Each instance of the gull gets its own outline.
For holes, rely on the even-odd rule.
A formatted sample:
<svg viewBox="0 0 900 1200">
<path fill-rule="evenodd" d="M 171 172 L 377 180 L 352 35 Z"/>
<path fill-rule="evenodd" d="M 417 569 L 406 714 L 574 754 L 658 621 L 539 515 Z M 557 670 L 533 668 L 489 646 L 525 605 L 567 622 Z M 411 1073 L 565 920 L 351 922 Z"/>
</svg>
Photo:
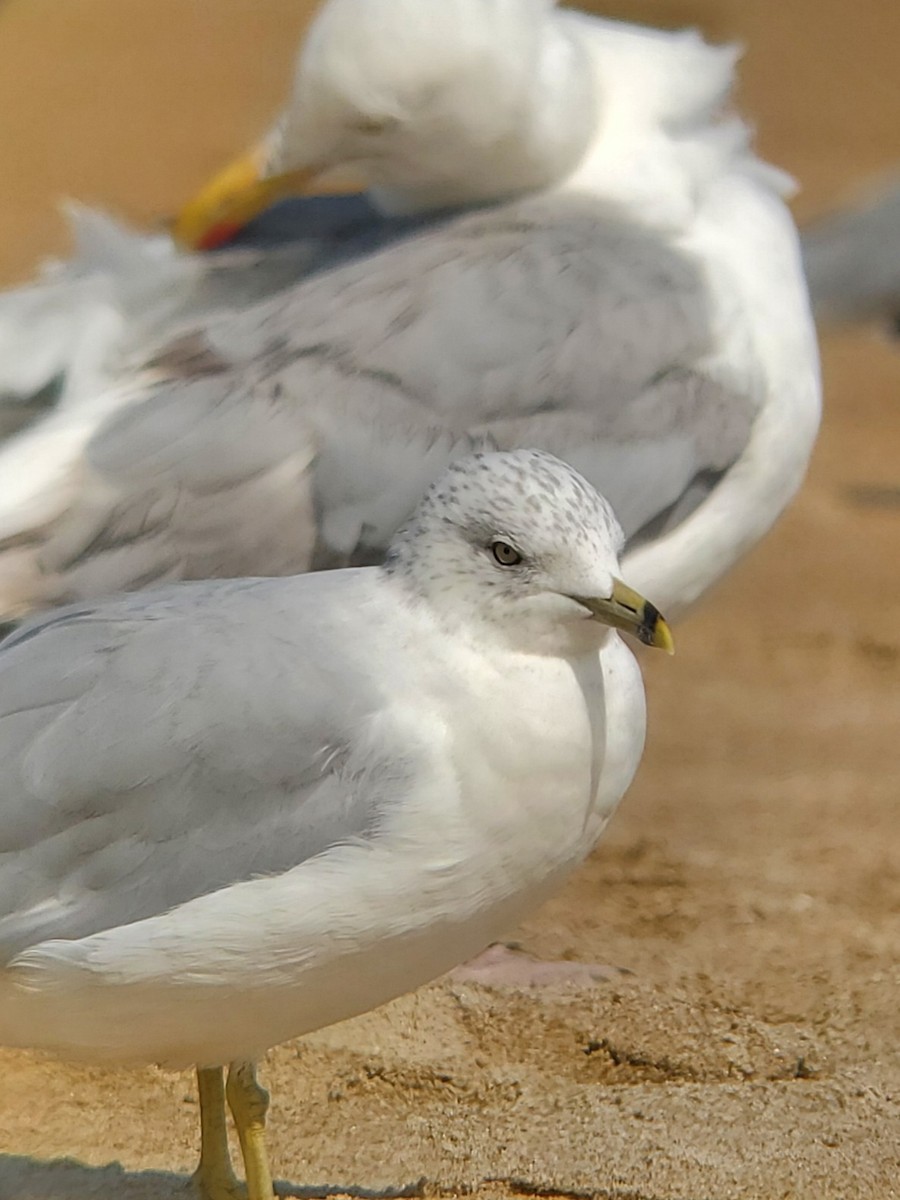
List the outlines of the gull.
<svg viewBox="0 0 900 1200">
<path fill-rule="evenodd" d="M 272 1045 L 363 1012 L 431 980 L 480 949 L 541 903 L 593 848 L 639 764 L 644 738 L 644 693 L 638 665 L 616 629 L 671 651 L 671 635 L 657 609 L 618 578 L 622 533 L 608 504 L 571 467 L 540 451 L 474 455 L 451 465 L 392 540 L 382 565 L 287 578 L 184 583 L 60 611 L 19 629 L 0 646 L 0 744 L 4 765 L 0 844 L 0 1043 L 108 1064 L 146 1061 L 199 1068 L 202 1149 L 197 1181 L 206 1200 L 233 1200 L 236 1185 L 225 1140 L 225 1091 L 240 1139 L 250 1200 L 272 1200 L 264 1140 L 267 1099 L 252 1065 Z"/>
<path fill-rule="evenodd" d="M 292 98 L 262 149 L 228 171 L 182 212 L 175 231 L 182 243 L 211 246 L 265 205 L 331 168 L 351 164 L 368 179 L 371 204 L 398 218 L 431 215 L 435 222 L 376 251 L 315 271 L 274 295 L 174 331 L 90 401 L 52 412 L 0 448 L 0 619 L 167 580 L 248 574 L 269 575 L 377 562 L 425 490 L 450 462 L 475 450 L 537 445 L 570 462 L 609 498 L 626 532 L 626 566 L 636 582 L 677 616 L 702 596 L 773 525 L 802 482 L 818 427 L 820 400 L 817 350 L 794 226 L 783 202 L 784 177 L 752 156 L 743 124 L 724 110 L 736 58 L 732 48 L 712 49 L 694 34 L 666 34 L 559 9 L 546 0 L 328 0 L 300 53 Z"/>
<path fill-rule="evenodd" d="M 900 336 L 900 181 L 895 170 L 891 178 L 869 183 L 855 203 L 810 224 L 803 232 L 804 260 L 816 316 L 826 323 L 843 324 L 879 322 L 895 337 Z"/>
</svg>

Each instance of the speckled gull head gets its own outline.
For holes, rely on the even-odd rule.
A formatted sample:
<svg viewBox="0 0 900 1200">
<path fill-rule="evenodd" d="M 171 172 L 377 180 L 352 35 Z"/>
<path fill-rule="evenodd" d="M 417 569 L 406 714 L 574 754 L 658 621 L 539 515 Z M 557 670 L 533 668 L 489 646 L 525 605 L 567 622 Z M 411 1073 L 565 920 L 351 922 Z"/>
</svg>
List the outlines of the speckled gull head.
<svg viewBox="0 0 900 1200">
<path fill-rule="evenodd" d="M 593 71 L 585 53 L 553 0 L 326 0 L 312 25 L 299 57 L 291 99 L 276 127 L 262 145 L 221 173 L 183 209 L 174 230 L 177 241 L 194 249 L 218 245 L 275 200 L 300 191 L 331 167 L 353 165 L 369 183 L 374 199 L 388 212 L 407 212 L 509 197 L 553 185 L 573 170 L 589 145 L 596 121 Z"/>
<path fill-rule="evenodd" d="M 604 641 L 610 627 L 623 629 L 649 645 L 672 651 L 671 632 L 656 608 L 618 579 L 618 557 L 624 537 L 610 505 L 574 469 L 550 454 L 535 449 L 476 454 L 454 462 L 428 492 L 409 522 L 394 538 L 382 569 L 401 579 L 449 625 L 486 626 L 522 651 L 570 654 Z"/>
</svg>

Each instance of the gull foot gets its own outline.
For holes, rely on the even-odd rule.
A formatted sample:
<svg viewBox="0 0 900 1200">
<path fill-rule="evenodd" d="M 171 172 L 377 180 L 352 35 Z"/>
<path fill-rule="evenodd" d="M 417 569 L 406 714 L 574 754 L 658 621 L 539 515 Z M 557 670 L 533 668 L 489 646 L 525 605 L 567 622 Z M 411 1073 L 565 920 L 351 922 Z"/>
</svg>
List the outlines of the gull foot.
<svg viewBox="0 0 900 1200">
<path fill-rule="evenodd" d="M 521 989 L 545 987 L 563 984 L 585 987 L 618 979 L 633 973 L 624 968 L 566 960 L 550 961 L 538 959 L 514 944 L 494 943 L 478 956 L 450 972 L 447 978 L 452 982 L 472 982 L 499 989 Z"/>
<path fill-rule="evenodd" d="M 246 1186 L 235 1177 L 215 1177 L 208 1175 L 204 1175 L 198 1170 L 191 1178 L 194 1194 L 202 1200 L 249 1200 Z"/>
</svg>

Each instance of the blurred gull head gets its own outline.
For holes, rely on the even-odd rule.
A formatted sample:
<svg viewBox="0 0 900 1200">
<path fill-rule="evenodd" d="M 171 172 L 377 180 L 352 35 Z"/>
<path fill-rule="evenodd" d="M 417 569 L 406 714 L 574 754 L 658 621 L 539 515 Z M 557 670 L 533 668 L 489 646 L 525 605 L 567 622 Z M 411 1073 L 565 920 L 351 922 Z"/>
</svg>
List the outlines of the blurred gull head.
<svg viewBox="0 0 900 1200">
<path fill-rule="evenodd" d="M 594 83 L 589 59 L 552 0 L 329 0 L 316 16 L 300 53 L 290 103 L 262 145 L 221 173 L 182 211 L 175 229 L 176 240 L 192 248 L 208 248 L 225 240 L 273 201 L 301 191 L 332 168 L 352 166 L 363 176 L 384 211 L 409 212 L 502 199 L 554 184 L 574 168 L 588 146 L 595 123 Z"/>
</svg>

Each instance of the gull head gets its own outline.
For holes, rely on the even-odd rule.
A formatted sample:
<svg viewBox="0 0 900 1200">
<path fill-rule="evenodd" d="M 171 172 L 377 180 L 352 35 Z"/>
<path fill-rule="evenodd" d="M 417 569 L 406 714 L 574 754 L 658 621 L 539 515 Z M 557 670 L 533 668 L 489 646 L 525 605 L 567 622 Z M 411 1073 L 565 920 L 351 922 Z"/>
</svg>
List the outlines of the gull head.
<svg viewBox="0 0 900 1200">
<path fill-rule="evenodd" d="M 225 170 L 182 210 L 175 227 L 176 240 L 192 249 L 219 245 L 273 201 L 306 190 L 312 181 L 335 167 L 351 166 L 367 181 L 375 201 L 387 211 L 410 212 L 503 199 L 556 184 L 576 166 L 590 142 L 595 120 L 591 64 L 552 0 L 326 0 L 313 22 L 299 56 L 291 98 L 275 128 L 258 148 Z"/>
<path fill-rule="evenodd" d="M 646 644 L 672 651 L 669 627 L 654 606 L 620 580 L 618 559 L 623 543 L 622 531 L 609 504 L 572 468 L 550 454 L 535 449 L 478 454 L 456 461 L 432 487 L 406 526 L 394 538 L 382 569 L 431 607 L 439 621 L 449 626 L 485 631 L 526 652 L 568 654 L 602 643 L 612 629 L 624 629 Z"/>
</svg>

